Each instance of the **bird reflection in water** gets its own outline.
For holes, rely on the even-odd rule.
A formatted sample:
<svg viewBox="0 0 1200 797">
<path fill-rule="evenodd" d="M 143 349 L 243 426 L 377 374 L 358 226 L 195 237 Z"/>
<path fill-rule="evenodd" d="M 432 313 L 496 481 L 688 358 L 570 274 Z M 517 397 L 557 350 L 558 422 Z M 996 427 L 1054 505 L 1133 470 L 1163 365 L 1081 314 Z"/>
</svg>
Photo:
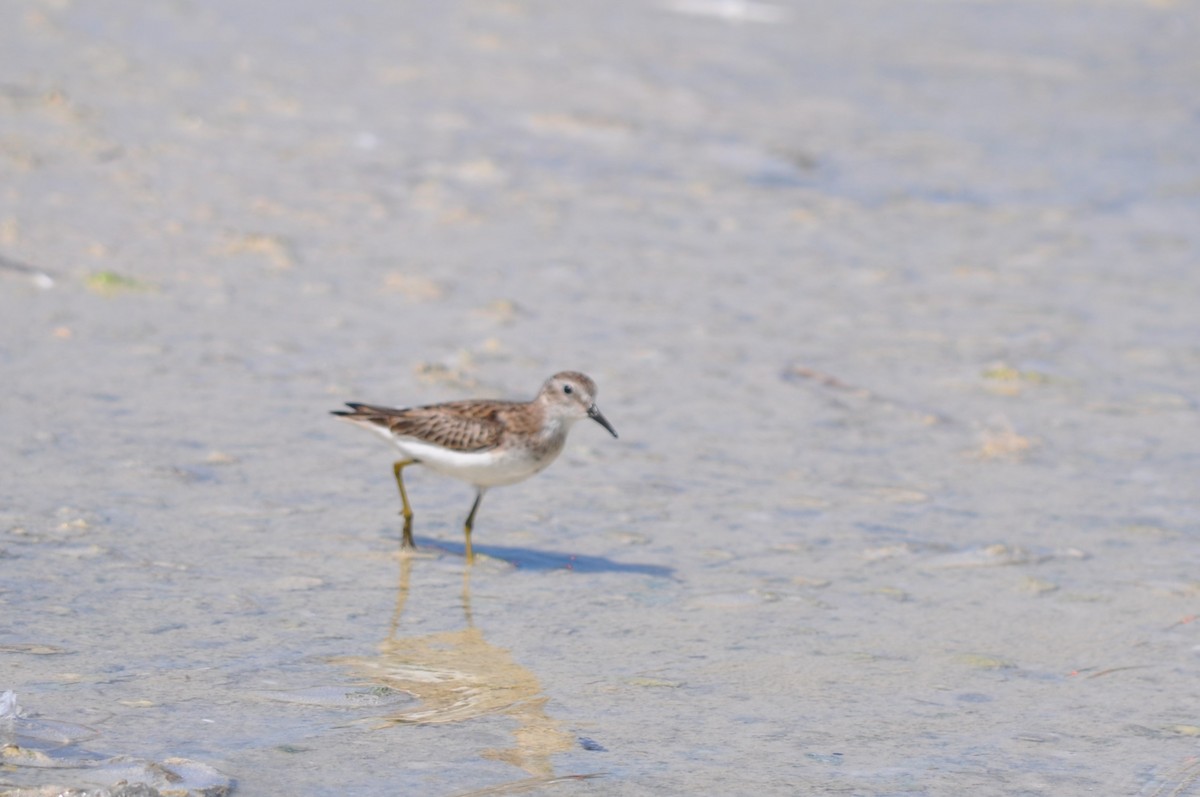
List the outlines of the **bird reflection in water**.
<svg viewBox="0 0 1200 797">
<path fill-rule="evenodd" d="M 552 756 L 575 748 L 575 737 L 544 711 L 547 700 L 534 673 L 517 663 L 507 649 L 488 643 L 473 621 L 470 605 L 470 568 L 464 571 L 462 601 L 467 627 L 461 630 L 406 637 L 399 634 L 400 621 L 408 596 L 413 557 L 405 556 L 400 559 L 400 583 L 388 638 L 379 645 L 379 655 L 337 659 L 374 685 L 409 693 L 419 701 L 419 706 L 381 718 L 381 727 L 405 724 L 435 724 L 456 722 L 489 715 L 505 715 L 517 723 L 513 748 L 483 751 L 484 758 L 509 763 L 539 778 L 553 778 Z"/>
</svg>

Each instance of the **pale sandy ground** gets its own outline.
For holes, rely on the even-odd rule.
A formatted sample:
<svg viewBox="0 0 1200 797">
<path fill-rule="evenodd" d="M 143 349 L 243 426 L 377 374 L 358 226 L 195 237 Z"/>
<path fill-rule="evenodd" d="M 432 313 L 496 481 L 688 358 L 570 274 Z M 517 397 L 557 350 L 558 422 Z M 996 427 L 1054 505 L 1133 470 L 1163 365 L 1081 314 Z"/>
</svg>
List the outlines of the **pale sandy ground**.
<svg viewBox="0 0 1200 797">
<path fill-rule="evenodd" d="M 1200 7 L 1186 0 L 727 2 L 497 0 L 493 2 L 7 0 L 0 42 L 0 680 L 26 714 L 1 721 L 0 793 L 167 778 L 158 765 L 186 775 L 178 789 L 253 795 L 539 794 L 1200 795 L 1200 438 Z M 460 528 L 471 490 L 414 469 L 409 480 L 423 555 L 401 567 L 389 450 L 326 414 L 347 399 L 406 405 L 476 394 L 527 398 L 552 371 L 590 372 L 620 441 L 593 424 L 578 426 L 561 461 L 535 480 L 488 495 L 475 534 L 485 559 L 464 583 Z"/>
</svg>

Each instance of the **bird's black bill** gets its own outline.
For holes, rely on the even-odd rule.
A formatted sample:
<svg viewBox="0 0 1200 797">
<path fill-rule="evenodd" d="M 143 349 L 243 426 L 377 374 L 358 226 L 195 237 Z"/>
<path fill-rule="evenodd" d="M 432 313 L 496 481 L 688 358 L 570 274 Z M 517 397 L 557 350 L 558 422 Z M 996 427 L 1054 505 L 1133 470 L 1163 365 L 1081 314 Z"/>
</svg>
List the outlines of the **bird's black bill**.
<svg viewBox="0 0 1200 797">
<path fill-rule="evenodd" d="M 614 438 L 619 437 L 615 430 L 594 404 L 588 410 L 588 416 L 601 425 L 611 433 Z"/>
</svg>

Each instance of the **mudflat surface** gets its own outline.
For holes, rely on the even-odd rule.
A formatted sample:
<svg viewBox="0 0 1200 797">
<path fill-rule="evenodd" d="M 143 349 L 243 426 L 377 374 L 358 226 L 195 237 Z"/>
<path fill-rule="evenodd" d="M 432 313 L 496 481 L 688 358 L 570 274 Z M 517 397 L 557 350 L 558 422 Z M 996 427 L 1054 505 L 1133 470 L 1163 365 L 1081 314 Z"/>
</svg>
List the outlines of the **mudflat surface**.
<svg viewBox="0 0 1200 797">
<path fill-rule="evenodd" d="M 10 0 L 0 30 L 0 634 L 1 794 L 109 787 L 123 779 L 196 794 L 413 795 L 512 794 L 1199 795 L 1200 567 L 1200 10 L 1190 2 L 848 0 L 844 2 L 173 2 Z M 410 468 L 419 555 L 398 557 L 399 517 L 387 446 L 326 414 L 348 399 L 402 406 L 472 396 L 526 398 L 562 368 L 590 373 L 619 441 L 594 424 L 577 426 L 561 459 L 537 479 L 489 493 L 476 524 L 477 566 L 464 567 L 460 526 L 472 499 L 469 487 Z"/>
</svg>

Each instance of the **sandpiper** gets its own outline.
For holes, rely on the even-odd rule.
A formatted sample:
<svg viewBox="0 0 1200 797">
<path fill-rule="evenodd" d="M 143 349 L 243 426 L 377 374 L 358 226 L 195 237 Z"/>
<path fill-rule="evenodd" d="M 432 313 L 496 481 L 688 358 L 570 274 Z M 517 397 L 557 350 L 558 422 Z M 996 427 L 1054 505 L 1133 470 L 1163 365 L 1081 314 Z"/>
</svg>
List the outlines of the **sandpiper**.
<svg viewBox="0 0 1200 797">
<path fill-rule="evenodd" d="M 392 466 L 400 494 L 404 521 L 402 548 L 415 548 L 412 533 L 412 513 L 402 479 L 402 469 L 412 464 L 422 464 L 439 473 L 468 482 L 476 487 L 476 497 L 465 522 L 465 555 L 468 562 L 474 561 L 471 537 L 474 519 L 484 493 L 491 487 L 514 484 L 532 476 L 549 466 L 562 450 L 571 425 L 586 417 L 595 420 L 617 438 L 617 434 L 594 403 L 597 389 L 592 379 L 580 372 L 564 371 L 549 378 L 532 401 L 522 402 L 481 399 L 457 401 L 411 408 L 393 408 L 348 402 L 349 411 L 341 410 L 331 413 L 376 432 L 392 442 L 404 456 Z"/>
</svg>

